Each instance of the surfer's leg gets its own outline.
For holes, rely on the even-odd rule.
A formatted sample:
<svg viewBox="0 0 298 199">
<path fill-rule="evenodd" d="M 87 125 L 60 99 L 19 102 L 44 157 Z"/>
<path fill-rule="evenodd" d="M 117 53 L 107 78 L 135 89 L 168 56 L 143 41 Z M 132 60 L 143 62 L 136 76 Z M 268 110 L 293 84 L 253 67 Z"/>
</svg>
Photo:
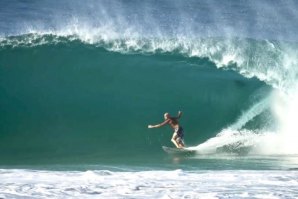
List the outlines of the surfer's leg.
<svg viewBox="0 0 298 199">
<path fill-rule="evenodd" d="M 184 132 L 182 127 L 180 125 L 180 127 L 175 129 L 175 134 L 174 132 L 175 137 L 176 138 L 174 138 L 177 145 L 176 146 L 178 145 L 177 149 L 178 148 L 183 148 L 185 147 L 183 139 L 184 135 Z"/>
<path fill-rule="evenodd" d="M 177 142 L 176 140 L 178 136 L 176 132 L 173 134 L 173 135 L 171 140 L 177 148 L 181 148 Z"/>
<path fill-rule="evenodd" d="M 181 137 L 177 137 L 176 140 L 177 145 L 178 143 L 179 148 L 184 148 L 185 147 L 183 139 Z"/>
</svg>

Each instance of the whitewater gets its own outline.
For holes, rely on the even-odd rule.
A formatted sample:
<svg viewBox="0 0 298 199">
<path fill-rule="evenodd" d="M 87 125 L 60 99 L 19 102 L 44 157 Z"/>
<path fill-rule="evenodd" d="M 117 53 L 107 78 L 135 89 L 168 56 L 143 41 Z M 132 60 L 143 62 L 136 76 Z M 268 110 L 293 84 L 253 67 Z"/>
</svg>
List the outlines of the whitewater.
<svg viewBox="0 0 298 199">
<path fill-rule="evenodd" d="M 59 172 L 16 170 L 0 171 L 2 176 L 6 178 L 1 181 L 0 195 L 4 198 L 83 198 L 162 198 L 166 199 L 177 198 L 271 198 L 297 198 L 297 172 L 273 171 L 262 172 L 256 171 L 239 171 L 235 172 L 231 171 L 186 172 L 181 170 L 167 171 L 113 172 L 104 170 L 79 172 L 75 171 L 63 172 Z M 228 193 L 227 190 L 232 188 L 234 190 Z M 17 179 L 18 183 L 14 183 Z"/>
</svg>

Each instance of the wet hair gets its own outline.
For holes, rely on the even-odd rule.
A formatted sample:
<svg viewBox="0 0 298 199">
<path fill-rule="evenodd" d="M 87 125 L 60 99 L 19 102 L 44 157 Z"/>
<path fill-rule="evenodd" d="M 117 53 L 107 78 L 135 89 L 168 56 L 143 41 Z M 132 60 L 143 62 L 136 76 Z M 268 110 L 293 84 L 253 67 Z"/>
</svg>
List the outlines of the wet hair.
<svg viewBox="0 0 298 199">
<path fill-rule="evenodd" d="M 171 115 L 169 113 L 165 113 L 164 116 L 165 117 L 167 117 Z"/>
</svg>

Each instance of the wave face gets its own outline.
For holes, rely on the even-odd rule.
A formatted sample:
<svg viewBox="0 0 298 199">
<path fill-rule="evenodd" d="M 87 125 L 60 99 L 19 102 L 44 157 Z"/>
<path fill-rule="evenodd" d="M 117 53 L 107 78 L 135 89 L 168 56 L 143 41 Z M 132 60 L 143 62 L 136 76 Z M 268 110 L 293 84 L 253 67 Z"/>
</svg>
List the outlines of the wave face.
<svg viewBox="0 0 298 199">
<path fill-rule="evenodd" d="M 193 145 L 213 135 L 222 128 L 233 122 L 241 112 L 265 91 L 259 90 L 266 85 L 255 78 L 247 79 L 233 71 L 217 69 L 215 64 L 206 58 L 188 58 L 175 52 L 167 53 L 158 52 L 149 54 L 139 53 L 124 54 L 106 50 L 102 47 L 85 44 L 78 40 L 72 41 L 66 38 L 59 38 L 57 42 L 31 46 L 21 45 L 16 47 L 6 44 L 1 48 L 1 115 L 2 149 L 6 149 L 3 156 L 11 156 L 10 152 L 22 155 L 27 154 L 44 156 L 58 154 L 88 153 L 106 155 L 110 153 L 136 153 L 160 149 L 160 145 L 169 143 L 171 129 L 157 129 L 150 132 L 147 128 L 148 124 L 161 122 L 163 113 L 167 111 L 175 115 L 179 108 L 186 113 L 182 122 L 187 132 L 186 141 Z M 54 40 L 49 36 L 42 36 L 37 40 Z M 19 40 L 27 40 L 29 36 L 20 36 Z"/>
<path fill-rule="evenodd" d="M 297 102 L 298 50 L 297 25 L 296 2 L 292 1 L 282 2 L 252 1 L 248 4 L 231 1 L 222 5 L 215 1 L 200 3 L 193 1 L 186 3 L 175 1 L 158 3 L 151 1 L 144 3 L 133 1 L 129 3 L 122 1 L 87 1 L 84 5 L 80 2 L 66 1 L 57 5 L 47 1 L 26 3 L 17 1 L 13 4 L 8 3 L 0 7 L 7 12 L 0 12 L 0 74 L 0 154 L 2 163 L 57 162 L 105 161 L 126 156 L 143 157 L 143 154 L 152 155 L 160 152 L 160 145 L 170 145 L 171 129 L 147 129 L 147 125 L 162 122 L 162 116 L 165 111 L 174 115 L 181 109 L 184 113 L 181 123 L 186 132 L 185 142 L 199 153 L 217 153 L 298 154 L 297 142 L 298 138 L 294 133 L 298 127 L 294 119 L 298 109 Z M 6 10 L 20 10 L 24 11 L 22 16 L 17 12 L 11 13 Z M 292 17 L 287 18 L 284 13 Z"/>
</svg>

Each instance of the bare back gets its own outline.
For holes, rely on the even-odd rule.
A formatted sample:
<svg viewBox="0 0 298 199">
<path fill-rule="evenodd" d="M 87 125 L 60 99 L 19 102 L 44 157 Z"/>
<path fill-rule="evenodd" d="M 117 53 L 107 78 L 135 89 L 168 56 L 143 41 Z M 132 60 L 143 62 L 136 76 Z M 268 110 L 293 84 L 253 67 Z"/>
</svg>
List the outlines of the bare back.
<svg viewBox="0 0 298 199">
<path fill-rule="evenodd" d="M 165 121 L 168 121 L 168 124 L 174 129 L 179 128 L 179 125 L 178 118 L 174 118 L 173 117 L 169 118 Z"/>
</svg>

